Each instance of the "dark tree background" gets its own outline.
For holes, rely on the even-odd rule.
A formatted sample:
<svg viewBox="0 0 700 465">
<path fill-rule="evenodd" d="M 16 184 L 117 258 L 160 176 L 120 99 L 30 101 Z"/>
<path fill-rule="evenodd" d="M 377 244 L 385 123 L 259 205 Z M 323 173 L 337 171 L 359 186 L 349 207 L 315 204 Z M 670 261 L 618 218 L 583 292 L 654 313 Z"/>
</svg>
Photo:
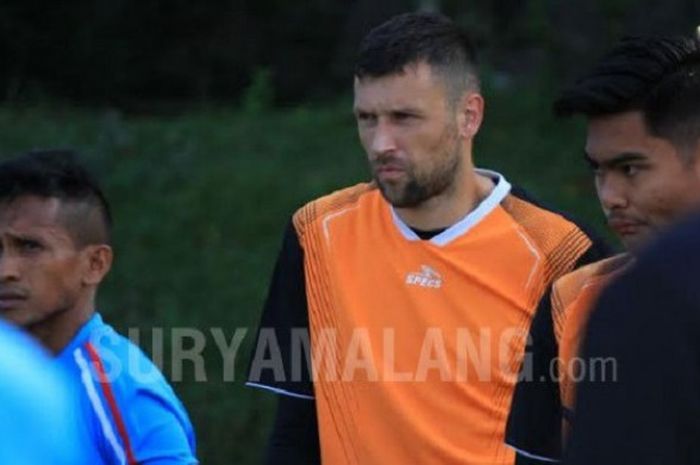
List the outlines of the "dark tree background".
<svg viewBox="0 0 700 465">
<path fill-rule="evenodd" d="M 690 33 L 700 20 L 700 2 L 693 0 L 638 1 L 630 0 L 477 0 L 469 2 L 458 0 L 308 0 L 300 3 L 283 0 L 76 0 L 60 2 L 49 0 L 4 0 L 0 5 L 0 100 L 10 103 L 50 98 L 85 104 L 147 108 L 157 102 L 184 104 L 203 102 L 235 102 L 256 77 L 271 87 L 276 103 L 290 103 L 311 98 L 323 98 L 347 89 L 356 43 L 368 29 L 395 13 L 425 7 L 441 10 L 470 29 L 483 48 L 488 62 L 512 78 L 528 77 L 544 70 L 566 76 L 596 55 L 618 37 L 628 33 Z"/>
</svg>

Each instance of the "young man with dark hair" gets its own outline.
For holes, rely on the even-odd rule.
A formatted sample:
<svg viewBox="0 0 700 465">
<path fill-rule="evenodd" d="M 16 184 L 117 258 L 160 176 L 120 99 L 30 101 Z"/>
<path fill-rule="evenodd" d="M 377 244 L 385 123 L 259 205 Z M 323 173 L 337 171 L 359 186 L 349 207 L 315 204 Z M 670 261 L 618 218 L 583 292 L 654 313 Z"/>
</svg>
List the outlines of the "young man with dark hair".
<svg viewBox="0 0 700 465">
<path fill-rule="evenodd" d="M 83 450 L 89 464 L 196 464 L 192 426 L 184 408 L 160 372 L 138 348 L 107 325 L 95 310 L 97 288 L 111 267 L 113 254 L 110 242 L 112 221 L 109 206 L 99 187 L 82 167 L 77 164 L 72 153 L 63 151 L 44 151 L 31 153 L 0 163 L 0 316 L 29 332 L 53 354 L 72 379 L 71 416 L 65 418 L 65 422 L 79 425 Z"/>
<path fill-rule="evenodd" d="M 628 266 L 632 257 L 653 237 L 683 216 L 700 207 L 700 47 L 696 39 L 636 37 L 623 40 L 555 103 L 555 111 L 560 115 L 583 114 L 588 121 L 585 157 L 594 172 L 597 193 L 610 227 L 616 232 L 629 252 L 579 269 L 561 278 L 554 284 L 550 302 L 537 312 L 531 330 L 532 341 L 522 379 L 516 388 L 506 441 L 517 450 L 523 463 L 527 459 L 546 462 L 559 460 L 568 430 L 575 421 L 576 381 L 589 376 L 602 376 L 591 371 L 595 366 L 579 356 L 579 348 L 591 309 L 601 290 Z"/>
<path fill-rule="evenodd" d="M 498 173 L 474 168 L 471 144 L 482 122 L 484 101 L 480 93 L 473 47 L 463 32 L 443 16 L 417 13 L 397 16 L 370 32 L 361 45 L 354 81 L 354 110 L 360 140 L 369 162 L 374 182 L 359 184 L 317 199 L 297 211 L 287 229 L 270 288 L 249 373 L 249 384 L 282 394 L 268 453 L 267 464 L 419 464 L 512 463 L 515 455 L 503 445 L 505 423 L 526 333 L 538 301 L 553 279 L 573 269 L 578 264 L 600 258 L 600 249 L 576 224 L 527 200 Z M 311 368 L 300 349 L 300 329 L 310 335 Z"/>
</svg>

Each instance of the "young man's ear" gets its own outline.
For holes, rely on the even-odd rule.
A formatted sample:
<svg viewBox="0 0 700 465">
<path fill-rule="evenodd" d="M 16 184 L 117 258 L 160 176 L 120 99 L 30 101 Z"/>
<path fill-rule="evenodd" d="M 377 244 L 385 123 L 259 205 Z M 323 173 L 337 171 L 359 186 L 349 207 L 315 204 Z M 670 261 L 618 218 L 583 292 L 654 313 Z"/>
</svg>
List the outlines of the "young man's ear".
<svg viewBox="0 0 700 465">
<path fill-rule="evenodd" d="M 84 264 L 83 283 L 87 285 L 99 285 L 111 268 L 113 259 L 113 252 L 110 246 L 103 244 L 97 245 L 87 245 L 83 251 L 85 260 Z"/>
<path fill-rule="evenodd" d="M 462 137 L 466 139 L 472 139 L 477 133 L 483 120 L 484 110 L 484 99 L 478 92 L 466 92 L 460 99 L 458 110 L 459 110 L 458 118 L 459 132 Z"/>
</svg>

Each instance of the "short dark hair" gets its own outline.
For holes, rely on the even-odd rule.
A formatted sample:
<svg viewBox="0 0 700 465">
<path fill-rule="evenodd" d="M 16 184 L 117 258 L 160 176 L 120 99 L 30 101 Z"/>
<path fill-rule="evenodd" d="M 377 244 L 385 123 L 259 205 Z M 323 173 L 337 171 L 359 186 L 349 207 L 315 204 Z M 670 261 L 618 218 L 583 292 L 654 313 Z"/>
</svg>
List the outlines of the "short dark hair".
<svg viewBox="0 0 700 465">
<path fill-rule="evenodd" d="M 43 198 L 57 198 L 64 203 L 87 208 L 79 210 L 80 214 L 68 221 L 66 225 L 78 246 L 101 243 L 111 244 L 112 217 L 109 203 L 97 183 L 87 170 L 79 163 L 77 154 L 73 150 L 51 149 L 49 150 L 34 150 L 0 163 L 0 202 L 7 203 L 24 196 L 35 196 Z M 90 217 L 97 213 L 97 219 L 90 221 Z"/>
<path fill-rule="evenodd" d="M 625 37 L 607 54 L 597 64 L 588 74 L 578 80 L 575 85 L 563 92 L 554 105 L 554 112 L 560 116 L 582 114 L 590 118 L 631 111 L 640 111 L 651 134 L 668 140 L 675 145 L 681 147 L 695 144 L 700 136 L 700 44 L 696 38 L 673 37 L 637 37 Z"/>
<path fill-rule="evenodd" d="M 478 79 L 476 69 L 477 59 L 475 46 L 469 36 L 448 18 L 442 15 L 430 13 L 406 13 L 394 17 L 370 31 L 361 43 L 354 75 L 360 79 L 367 77 L 382 77 L 403 72 L 404 68 L 408 65 L 424 62 L 451 79 L 452 83 L 460 92 L 470 87 L 478 88 Z"/>
</svg>

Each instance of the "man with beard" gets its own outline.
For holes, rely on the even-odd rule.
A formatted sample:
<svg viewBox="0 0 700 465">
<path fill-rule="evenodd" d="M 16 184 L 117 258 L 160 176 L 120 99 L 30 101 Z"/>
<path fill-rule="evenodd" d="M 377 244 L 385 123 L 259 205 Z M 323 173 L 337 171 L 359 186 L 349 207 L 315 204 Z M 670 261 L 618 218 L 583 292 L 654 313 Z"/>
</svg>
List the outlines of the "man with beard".
<svg viewBox="0 0 700 465">
<path fill-rule="evenodd" d="M 593 170 L 598 196 L 610 226 L 618 235 L 629 252 L 581 268 L 559 279 L 553 287 L 551 300 L 544 302 L 533 321 L 531 332 L 532 343 L 523 370 L 523 376 L 516 389 L 508 425 L 507 442 L 518 451 L 519 463 L 546 463 L 559 460 L 569 430 L 575 423 L 576 384 L 580 380 L 612 379 L 616 366 L 579 357 L 579 349 L 591 310 L 601 290 L 626 269 L 635 255 L 655 236 L 674 222 L 700 207 L 700 45 L 697 39 L 637 37 L 624 39 L 585 76 L 563 94 L 555 104 L 555 111 L 561 115 L 582 114 L 588 118 L 585 158 Z"/>
<path fill-rule="evenodd" d="M 354 81 L 354 109 L 360 141 L 368 157 L 374 181 L 353 186 L 315 200 L 297 211 L 288 227 L 274 273 L 250 367 L 248 384 L 281 394 L 277 416 L 267 455 L 267 464 L 355 464 L 418 463 L 423 464 L 512 463 L 515 455 L 503 445 L 505 423 L 526 334 L 538 302 L 552 281 L 581 263 L 600 257 L 600 249 L 576 224 L 523 198 L 500 173 L 474 168 L 471 146 L 482 121 L 484 105 L 475 68 L 474 49 L 465 35 L 448 19 L 434 14 L 403 14 L 372 30 L 362 43 Z"/>
</svg>

